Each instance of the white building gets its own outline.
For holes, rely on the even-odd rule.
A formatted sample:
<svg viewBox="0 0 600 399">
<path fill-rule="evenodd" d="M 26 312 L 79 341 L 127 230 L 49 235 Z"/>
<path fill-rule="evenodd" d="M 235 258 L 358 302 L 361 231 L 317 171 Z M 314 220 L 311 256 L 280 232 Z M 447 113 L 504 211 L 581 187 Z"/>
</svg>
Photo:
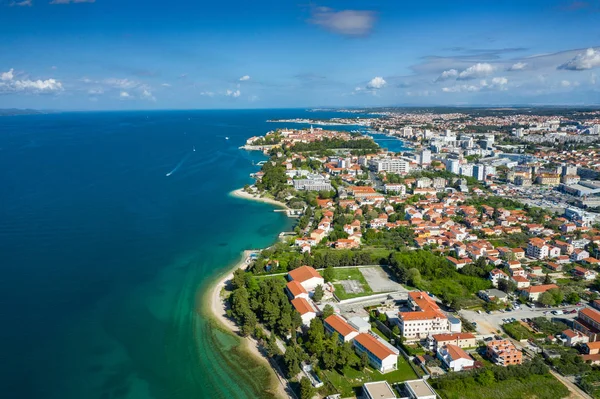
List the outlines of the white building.
<svg viewBox="0 0 600 399">
<path fill-rule="evenodd" d="M 309 266 L 303 266 L 288 272 L 288 281 L 295 281 L 301 284 L 304 289 L 309 292 L 314 291 L 317 285 L 324 285 L 324 280 L 322 276 L 313 268 Z"/>
<path fill-rule="evenodd" d="M 445 163 L 446 169 L 448 171 L 454 174 L 459 175 L 460 173 L 460 164 L 459 160 L 455 159 L 447 159 Z"/>
<path fill-rule="evenodd" d="M 309 326 L 311 320 L 315 318 L 317 313 L 317 309 L 312 305 L 311 301 L 301 297 L 292 300 L 291 303 L 295 310 L 299 312 L 301 316 L 302 322 L 304 326 Z"/>
<path fill-rule="evenodd" d="M 452 330 L 450 321 L 437 305 L 433 299 L 425 292 L 409 292 L 409 302 L 414 311 L 408 312 L 399 312 L 398 317 L 398 323 L 402 336 L 407 339 L 420 339 L 425 338 L 429 335 L 449 332 Z"/>
<path fill-rule="evenodd" d="M 368 399 L 396 399 L 397 397 L 393 390 L 387 381 L 380 381 L 376 382 L 372 382 L 366 383 L 363 386 L 364 397 Z"/>
<path fill-rule="evenodd" d="M 384 158 L 382 159 L 374 159 L 369 162 L 370 168 L 377 173 L 382 172 L 386 172 L 400 174 L 406 174 L 410 172 L 410 164 L 407 160 L 400 158 Z"/>
<path fill-rule="evenodd" d="M 423 149 L 420 153 L 419 156 L 419 160 L 421 165 L 426 165 L 431 164 L 431 151 L 427 149 Z"/>
<path fill-rule="evenodd" d="M 366 353 L 370 364 L 376 369 L 382 373 L 390 372 L 397 369 L 398 356 L 399 352 L 397 349 L 375 337 L 369 333 L 362 333 L 357 335 L 352 342 L 356 350 L 359 354 Z"/>
<path fill-rule="evenodd" d="M 474 364 L 474 360 L 461 348 L 452 344 L 448 344 L 438 349 L 437 353 L 437 357 L 442 361 L 449 370 L 456 371 L 461 371 L 467 368 L 471 368 Z"/>
<path fill-rule="evenodd" d="M 421 379 L 419 380 L 412 380 L 404 382 L 405 387 L 410 399 L 437 399 L 438 395 L 433 389 L 427 382 L 426 380 Z"/>
</svg>

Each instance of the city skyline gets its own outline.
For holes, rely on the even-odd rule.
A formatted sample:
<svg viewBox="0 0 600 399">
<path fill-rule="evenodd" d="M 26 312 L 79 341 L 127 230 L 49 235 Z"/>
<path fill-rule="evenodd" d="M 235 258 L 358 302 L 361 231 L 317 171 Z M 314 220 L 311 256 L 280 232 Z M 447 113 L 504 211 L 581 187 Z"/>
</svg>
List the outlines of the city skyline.
<svg viewBox="0 0 600 399">
<path fill-rule="evenodd" d="M 237 1 L 215 4 L 176 3 L 103 0 L 0 0 L 0 27 L 3 55 L 0 61 L 0 108 L 21 108 L 91 110 L 197 108 L 237 108 L 426 105 L 469 105 L 534 104 L 587 105 L 600 103 L 600 33 L 594 27 L 600 19 L 600 1 L 563 1 L 563 0 L 494 3 L 463 1 L 452 4 L 434 1 L 398 5 L 383 1 L 334 1 L 314 3 L 272 4 L 265 2 L 246 3 Z"/>
</svg>

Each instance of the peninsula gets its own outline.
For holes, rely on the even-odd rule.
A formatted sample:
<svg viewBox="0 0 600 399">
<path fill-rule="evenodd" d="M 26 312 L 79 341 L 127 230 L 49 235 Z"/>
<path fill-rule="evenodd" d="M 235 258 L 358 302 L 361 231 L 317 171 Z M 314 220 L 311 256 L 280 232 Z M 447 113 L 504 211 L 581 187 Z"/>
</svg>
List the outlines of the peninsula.
<svg viewBox="0 0 600 399">
<path fill-rule="evenodd" d="M 567 186 L 578 178 L 578 168 L 564 162 L 560 168 L 552 167 L 554 157 L 564 158 L 567 151 L 541 159 L 542 146 L 527 147 L 528 152 L 506 153 L 516 145 L 505 143 L 527 135 L 525 128 L 496 130 L 505 116 L 476 116 L 469 114 L 389 114 L 369 124 L 379 132 L 409 140 L 414 150 L 396 153 L 381 149 L 369 136 L 320 128 L 275 130 L 247 140 L 245 149 L 262 151 L 270 157 L 253 176 L 255 183 L 235 191 L 232 195 L 273 204 L 298 217 L 293 233 L 285 234 L 271 247 L 243 255 L 243 261 L 214 288 L 212 295 L 212 310 L 227 327 L 248 340 L 253 353 L 267 358 L 276 376 L 274 391 L 283 396 L 292 394 L 302 398 L 332 395 L 347 397 L 383 390 L 408 397 L 419 397 L 417 391 L 448 397 L 482 398 L 500 389 L 506 392 L 501 398 L 534 395 L 540 398 L 566 397 L 570 392 L 586 394 L 559 376 L 578 363 L 593 376 L 590 364 L 596 359 L 585 344 L 596 334 L 585 326 L 600 320 L 596 282 L 599 227 L 594 215 L 570 206 L 561 212 L 536 195 L 553 184 L 552 176 Z M 559 363 L 537 356 L 535 348 L 558 351 L 566 363 Z M 552 127 L 552 118 L 527 114 L 522 122 L 527 120 Z M 563 315 L 563 320 L 554 320 L 550 315 Z M 474 125 L 464 125 L 472 117 Z"/>
</svg>

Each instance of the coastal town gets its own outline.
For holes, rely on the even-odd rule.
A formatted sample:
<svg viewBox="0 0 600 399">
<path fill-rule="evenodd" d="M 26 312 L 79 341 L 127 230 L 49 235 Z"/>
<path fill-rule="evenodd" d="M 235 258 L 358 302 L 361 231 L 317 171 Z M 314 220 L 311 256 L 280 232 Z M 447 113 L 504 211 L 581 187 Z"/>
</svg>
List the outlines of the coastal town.
<svg viewBox="0 0 600 399">
<path fill-rule="evenodd" d="M 600 111 L 489 110 L 433 112 L 373 111 L 356 123 L 354 115 L 316 126 L 276 128 L 262 136 L 248 138 L 243 150 L 263 152 L 268 158 L 252 176 L 254 182 L 235 192 L 240 197 L 274 203 L 296 221 L 293 231 L 283 232 L 274 246 L 245 254 L 241 267 L 224 281 L 218 296 L 225 316 L 241 336 L 250 338 L 272 366 L 287 396 L 301 398 L 518 398 L 600 397 L 600 213 Z M 391 152 L 372 138 L 375 133 L 406 143 L 407 151 Z M 311 120 L 283 122 L 305 124 Z"/>
</svg>

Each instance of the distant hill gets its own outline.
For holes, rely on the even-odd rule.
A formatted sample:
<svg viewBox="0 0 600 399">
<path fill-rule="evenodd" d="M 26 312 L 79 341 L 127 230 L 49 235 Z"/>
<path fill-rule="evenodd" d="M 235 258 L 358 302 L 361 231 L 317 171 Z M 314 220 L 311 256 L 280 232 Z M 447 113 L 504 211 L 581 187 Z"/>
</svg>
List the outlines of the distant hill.
<svg viewBox="0 0 600 399">
<path fill-rule="evenodd" d="M 42 111 L 31 109 L 0 109 L 0 116 L 6 116 L 25 115 L 40 114 L 49 113 L 46 111 Z"/>
</svg>

